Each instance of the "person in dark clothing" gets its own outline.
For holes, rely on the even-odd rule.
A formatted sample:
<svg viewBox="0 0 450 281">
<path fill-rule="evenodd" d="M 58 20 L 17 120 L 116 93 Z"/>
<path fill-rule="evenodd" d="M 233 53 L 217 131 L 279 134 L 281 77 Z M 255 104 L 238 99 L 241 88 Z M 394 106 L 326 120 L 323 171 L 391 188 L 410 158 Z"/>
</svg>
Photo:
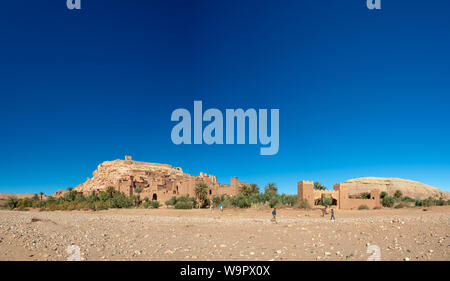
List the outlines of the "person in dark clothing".
<svg viewBox="0 0 450 281">
<path fill-rule="evenodd" d="M 276 221 L 276 209 L 275 206 L 272 212 L 272 216 L 273 215 L 272 221 Z"/>
<path fill-rule="evenodd" d="M 331 216 L 330 220 L 335 220 L 334 210 L 332 208 L 331 210 Z"/>
</svg>

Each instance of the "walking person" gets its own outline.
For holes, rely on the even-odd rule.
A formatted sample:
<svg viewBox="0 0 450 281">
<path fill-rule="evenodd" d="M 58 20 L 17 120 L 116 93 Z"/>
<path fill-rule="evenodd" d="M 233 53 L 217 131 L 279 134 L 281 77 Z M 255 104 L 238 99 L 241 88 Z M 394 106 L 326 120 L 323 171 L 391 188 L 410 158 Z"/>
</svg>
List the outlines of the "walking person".
<svg viewBox="0 0 450 281">
<path fill-rule="evenodd" d="M 220 213 L 222 214 L 223 212 L 223 206 L 221 203 L 219 206 Z"/>
<path fill-rule="evenodd" d="M 330 220 L 335 220 L 334 210 L 332 207 L 331 212 L 331 216 Z"/>
<path fill-rule="evenodd" d="M 276 222 L 276 208 L 275 206 L 272 212 L 273 217 L 272 220 L 274 222 Z"/>
</svg>

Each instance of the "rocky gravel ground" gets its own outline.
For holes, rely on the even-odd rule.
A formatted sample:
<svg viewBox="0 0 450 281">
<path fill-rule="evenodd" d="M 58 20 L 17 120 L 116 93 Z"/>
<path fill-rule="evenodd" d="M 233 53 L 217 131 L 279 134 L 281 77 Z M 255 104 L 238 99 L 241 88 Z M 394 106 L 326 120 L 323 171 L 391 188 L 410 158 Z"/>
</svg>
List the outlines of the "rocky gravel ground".
<svg viewBox="0 0 450 281">
<path fill-rule="evenodd" d="M 391 210 L 336 211 L 336 221 L 330 221 L 328 217 L 322 217 L 319 210 L 310 211 L 287 209 L 280 209 L 276 224 L 270 221 L 270 210 L 225 210 L 222 215 L 216 210 L 176 210 L 168 209 L 146 210 L 112 210 L 97 212 L 78 212 L 0 211 L 0 260 L 67 260 L 77 252 L 67 252 L 71 245 L 80 250 L 80 260 L 258 260 L 266 261 L 275 260 L 366 260 L 374 255 L 367 250 L 378 247 L 381 260 L 450 260 L 450 206 L 428 208 L 427 212 L 420 208 Z"/>
</svg>

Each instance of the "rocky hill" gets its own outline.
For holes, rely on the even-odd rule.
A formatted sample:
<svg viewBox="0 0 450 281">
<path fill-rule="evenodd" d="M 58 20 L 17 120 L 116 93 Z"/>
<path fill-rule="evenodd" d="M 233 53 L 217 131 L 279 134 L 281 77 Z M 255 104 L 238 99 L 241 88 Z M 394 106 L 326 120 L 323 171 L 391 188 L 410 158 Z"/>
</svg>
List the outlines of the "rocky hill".
<svg viewBox="0 0 450 281">
<path fill-rule="evenodd" d="M 237 194 L 238 187 L 244 183 L 239 182 L 237 177 L 233 177 L 230 185 L 218 183 L 216 176 L 206 174 L 202 172 L 197 176 L 184 173 L 182 169 L 178 167 L 173 167 L 167 164 L 150 163 L 131 160 L 131 156 L 127 156 L 125 160 L 106 161 L 100 164 L 93 174 L 92 178 L 89 178 L 83 183 L 74 188 L 75 191 L 80 192 L 86 195 L 99 191 L 106 190 L 109 186 L 128 195 L 133 195 L 137 192 L 143 198 L 147 198 L 164 202 L 173 196 L 194 195 L 195 186 L 200 183 L 205 183 L 208 187 L 208 193 L 210 196 L 231 195 Z M 53 194 L 54 197 L 59 197 L 64 195 L 68 190 L 60 190 Z"/>
<path fill-rule="evenodd" d="M 404 196 L 408 196 L 412 198 L 419 198 L 424 199 L 429 197 L 438 198 L 450 199 L 450 192 L 443 191 L 436 187 L 410 180 L 397 178 L 366 177 L 351 179 L 345 182 L 349 187 L 349 193 L 357 193 L 368 192 L 373 189 L 379 189 L 381 192 L 386 191 L 390 196 L 394 194 L 396 190 L 400 190 Z"/>
<path fill-rule="evenodd" d="M 82 183 L 73 189 L 76 191 L 88 194 L 95 190 L 104 190 L 110 186 L 116 187 L 123 181 L 130 181 L 130 179 L 137 182 L 141 182 L 149 179 L 156 180 L 181 178 L 188 175 L 183 173 L 182 168 L 175 168 L 170 165 L 163 164 L 142 162 L 129 160 L 116 160 L 112 161 L 106 161 L 100 164 L 93 174 L 92 178 L 87 178 L 86 182 Z M 66 190 L 61 190 L 53 195 L 56 196 L 63 194 Z"/>
</svg>

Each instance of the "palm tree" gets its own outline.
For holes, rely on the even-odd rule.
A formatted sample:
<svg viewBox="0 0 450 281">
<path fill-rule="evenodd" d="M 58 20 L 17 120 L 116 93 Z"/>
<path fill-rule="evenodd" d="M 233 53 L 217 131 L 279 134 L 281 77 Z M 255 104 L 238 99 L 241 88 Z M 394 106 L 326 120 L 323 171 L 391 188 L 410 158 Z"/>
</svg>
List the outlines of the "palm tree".
<svg viewBox="0 0 450 281">
<path fill-rule="evenodd" d="M 109 196 L 109 198 L 112 198 L 113 196 L 113 194 L 115 190 L 113 186 L 111 186 L 107 188 L 107 192 Z"/>
<path fill-rule="evenodd" d="M 240 188 L 240 194 L 244 195 L 245 196 L 249 196 L 254 194 L 258 194 L 259 192 L 259 187 L 255 184 L 251 184 L 250 186 L 244 185 L 243 184 Z"/>
<path fill-rule="evenodd" d="M 240 188 L 239 193 L 245 196 L 248 196 L 249 194 L 249 187 L 246 185 L 242 185 Z"/>
<path fill-rule="evenodd" d="M 67 187 L 68 193 L 68 200 L 73 201 L 75 198 L 75 192 L 72 190 L 75 190 L 71 187 L 69 187 L 68 189 Z"/>
<path fill-rule="evenodd" d="M 326 187 L 319 182 L 317 181 L 315 182 L 314 183 L 314 189 L 317 190 L 326 190 Z"/>
<path fill-rule="evenodd" d="M 40 194 L 40 204 L 42 207 L 42 202 L 44 193 L 42 192 L 38 193 Z"/>
<path fill-rule="evenodd" d="M 138 187 L 138 188 L 135 189 L 136 194 L 137 192 L 137 196 L 138 204 L 140 204 L 141 203 L 140 198 L 140 194 L 143 190 L 143 189 Z"/>
<path fill-rule="evenodd" d="M 265 192 L 270 192 L 272 191 L 277 192 L 278 189 L 276 184 L 273 182 L 269 182 L 265 187 Z"/>
<path fill-rule="evenodd" d="M 252 184 L 250 184 L 250 188 L 251 194 L 258 194 L 260 190 L 258 185 L 254 183 Z"/>
<path fill-rule="evenodd" d="M 207 198 L 208 191 L 208 187 L 204 182 L 197 184 L 194 191 L 196 197 L 199 201 L 199 207 L 204 206 L 206 202 Z"/>
</svg>

